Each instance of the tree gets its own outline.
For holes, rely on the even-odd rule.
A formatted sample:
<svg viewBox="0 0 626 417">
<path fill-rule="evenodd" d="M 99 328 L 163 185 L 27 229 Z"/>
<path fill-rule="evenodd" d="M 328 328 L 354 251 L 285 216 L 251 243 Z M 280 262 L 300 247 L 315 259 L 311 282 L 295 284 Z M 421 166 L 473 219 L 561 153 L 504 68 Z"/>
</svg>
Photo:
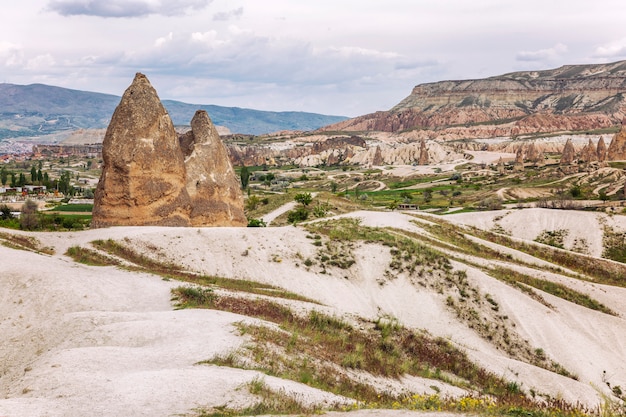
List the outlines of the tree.
<svg viewBox="0 0 626 417">
<path fill-rule="evenodd" d="M 432 199 L 432 191 L 429 189 L 428 189 L 424 191 L 423 194 L 424 201 L 427 203 L 431 201 Z"/>
<path fill-rule="evenodd" d="M 37 203 L 32 200 L 26 200 L 21 209 L 20 222 L 20 228 L 27 230 L 32 230 L 36 228 L 39 224 L 38 212 L 38 208 Z"/>
<path fill-rule="evenodd" d="M 242 187 L 242 189 L 246 189 L 248 186 L 249 181 L 250 173 L 247 167 L 244 164 L 241 169 L 240 175 Z"/>
<path fill-rule="evenodd" d="M 2 167 L 0 170 L 0 184 L 5 185 L 7 184 L 8 174 L 8 172 L 5 167 Z"/>
<path fill-rule="evenodd" d="M 300 203 L 304 206 L 308 206 L 312 201 L 312 197 L 311 193 L 306 192 L 308 193 L 299 193 L 295 195 L 294 200 L 299 203 Z"/>
<path fill-rule="evenodd" d="M 255 195 L 250 195 L 246 201 L 245 206 L 246 204 L 246 209 L 251 211 L 256 209 L 259 203 L 260 203 L 260 199 L 259 197 Z"/>
<path fill-rule="evenodd" d="M 33 184 L 37 182 L 37 170 L 34 164 L 31 168 L 30 172 L 31 178 L 31 183 L 33 183 Z"/>
<path fill-rule="evenodd" d="M 10 208 L 5 204 L 4 204 L 0 206 L 0 219 L 5 220 L 12 219 L 13 217 L 13 215 Z"/>
</svg>

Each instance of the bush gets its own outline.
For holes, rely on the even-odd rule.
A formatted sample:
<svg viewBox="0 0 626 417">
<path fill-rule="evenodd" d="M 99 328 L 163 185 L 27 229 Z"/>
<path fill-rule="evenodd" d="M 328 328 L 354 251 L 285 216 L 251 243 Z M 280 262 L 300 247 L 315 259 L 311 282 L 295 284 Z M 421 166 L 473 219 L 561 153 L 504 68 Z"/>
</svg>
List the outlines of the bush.
<svg viewBox="0 0 626 417">
<path fill-rule="evenodd" d="M 288 222 L 291 223 L 295 223 L 301 221 L 303 221 L 307 219 L 309 214 L 307 210 L 303 207 L 299 207 L 294 210 L 290 211 L 288 214 Z"/>
<path fill-rule="evenodd" d="M 37 203 L 32 200 L 28 199 L 23 205 L 21 210 L 20 223 L 20 228 L 27 230 L 32 230 L 38 227 L 39 223 L 38 208 Z"/>
<path fill-rule="evenodd" d="M 312 197 L 311 193 L 305 192 L 307 193 L 299 193 L 295 195 L 294 200 L 299 203 L 300 203 L 304 206 L 308 206 L 312 201 Z"/>
<path fill-rule="evenodd" d="M 10 208 L 5 204 L 4 203 L 1 207 L 0 205 L 0 219 L 3 220 L 8 220 L 13 218 L 14 217 L 12 213 Z"/>
<path fill-rule="evenodd" d="M 249 220 L 248 218 L 248 223 L 247 227 L 266 227 L 266 222 L 262 219 L 250 218 Z"/>
</svg>

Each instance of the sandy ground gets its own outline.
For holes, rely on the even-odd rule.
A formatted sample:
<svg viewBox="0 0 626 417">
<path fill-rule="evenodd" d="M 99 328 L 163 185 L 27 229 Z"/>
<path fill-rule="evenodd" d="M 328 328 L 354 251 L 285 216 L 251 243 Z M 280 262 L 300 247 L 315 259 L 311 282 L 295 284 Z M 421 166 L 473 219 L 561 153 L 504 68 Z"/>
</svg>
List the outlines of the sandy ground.
<svg viewBox="0 0 626 417">
<path fill-rule="evenodd" d="M 373 244 L 359 243 L 353 251 L 357 262 L 350 270 L 330 269 L 324 275 L 302 265 L 305 258 L 314 258 L 317 250 L 303 229 L 291 226 L 272 228 L 199 228 L 121 227 L 66 233 L 36 234 L 44 246 L 56 247 L 54 257 L 0 247 L 0 394 L 0 416 L 72 416 L 99 415 L 167 416 L 188 413 L 197 407 L 227 405 L 233 407 L 249 404 L 254 400 L 242 386 L 258 376 L 257 372 L 197 364 L 198 362 L 238 348 L 247 341 L 232 326 L 245 317 L 218 311 L 202 310 L 173 310 L 170 300 L 170 288 L 178 284 L 154 276 L 107 267 L 80 266 L 61 254 L 71 245 L 85 245 L 96 239 L 124 240 L 147 254 L 177 262 L 188 269 L 208 274 L 266 282 L 317 300 L 323 305 L 314 307 L 331 313 L 375 319 L 382 316 L 396 317 L 404 325 L 446 338 L 467 351 L 469 356 L 494 372 L 519 383 L 524 390 L 532 389 L 571 401 L 596 405 L 607 380 L 613 385 L 626 386 L 626 289 L 597 285 L 554 274 L 545 277 L 588 292 L 621 315 L 616 318 L 543 294 L 555 308 L 550 309 L 467 264 L 455 263 L 457 268 L 466 270 L 469 280 L 498 301 L 502 312 L 510 317 L 519 335 L 579 376 L 578 382 L 510 358 L 456 319 L 441 297 L 401 276 L 381 283 L 391 259 L 389 248 Z M 543 229 L 568 228 L 570 238 L 585 236 L 593 255 L 601 251 L 598 214 L 535 209 L 492 212 L 454 214 L 445 217 L 452 221 L 492 229 L 496 223 L 519 238 L 534 239 Z M 398 212 L 358 212 L 348 215 L 360 218 L 364 225 L 397 227 L 423 234 L 408 215 Z M 293 382 L 264 377 L 271 387 L 283 388 L 307 402 L 324 404 L 342 399 Z M 411 378 L 403 381 L 385 380 L 375 383 L 394 389 L 405 387 L 424 393 L 433 393 L 433 381 Z M 364 411 L 350 415 L 377 416 L 387 415 L 410 416 L 410 412 Z M 626 229 L 622 217 L 605 217 L 607 224 Z M 440 391 L 459 395 L 458 389 L 440 383 Z"/>
</svg>

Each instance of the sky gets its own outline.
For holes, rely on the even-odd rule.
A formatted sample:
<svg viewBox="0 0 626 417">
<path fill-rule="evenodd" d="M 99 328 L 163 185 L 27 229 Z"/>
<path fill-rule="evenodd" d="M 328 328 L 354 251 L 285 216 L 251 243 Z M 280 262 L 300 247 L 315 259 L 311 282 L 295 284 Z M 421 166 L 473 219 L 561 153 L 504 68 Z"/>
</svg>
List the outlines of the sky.
<svg viewBox="0 0 626 417">
<path fill-rule="evenodd" d="M 550 69 L 569 64 L 605 63 L 626 59 L 626 2 L 622 0 L 250 0 L 32 0 L 2 1 L 0 17 L 0 82 L 19 84 L 40 83 L 122 96 L 137 71 L 146 74 L 161 98 L 197 104 L 210 104 L 276 111 L 303 111 L 352 117 L 390 108 L 409 95 L 414 85 L 445 80 L 482 78 L 520 70 Z"/>
</svg>

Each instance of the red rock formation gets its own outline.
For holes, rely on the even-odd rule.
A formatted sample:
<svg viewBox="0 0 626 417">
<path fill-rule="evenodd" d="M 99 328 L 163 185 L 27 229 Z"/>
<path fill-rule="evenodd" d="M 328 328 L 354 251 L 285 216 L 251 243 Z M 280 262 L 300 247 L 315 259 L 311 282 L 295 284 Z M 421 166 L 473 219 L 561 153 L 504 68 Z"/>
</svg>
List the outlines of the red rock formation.
<svg viewBox="0 0 626 417">
<path fill-rule="evenodd" d="M 379 112 L 359 117 L 328 126 L 323 130 L 362 131 L 382 131 L 391 132 L 414 131 L 428 139 L 484 138 L 564 131 L 581 131 L 615 126 L 626 113 L 626 99 L 622 93 L 626 88 L 626 62 L 619 62 L 610 64 L 567 66 L 552 70 L 532 72 L 520 72 L 477 80 L 447 81 L 417 85 L 410 95 L 389 111 Z"/>
</svg>

